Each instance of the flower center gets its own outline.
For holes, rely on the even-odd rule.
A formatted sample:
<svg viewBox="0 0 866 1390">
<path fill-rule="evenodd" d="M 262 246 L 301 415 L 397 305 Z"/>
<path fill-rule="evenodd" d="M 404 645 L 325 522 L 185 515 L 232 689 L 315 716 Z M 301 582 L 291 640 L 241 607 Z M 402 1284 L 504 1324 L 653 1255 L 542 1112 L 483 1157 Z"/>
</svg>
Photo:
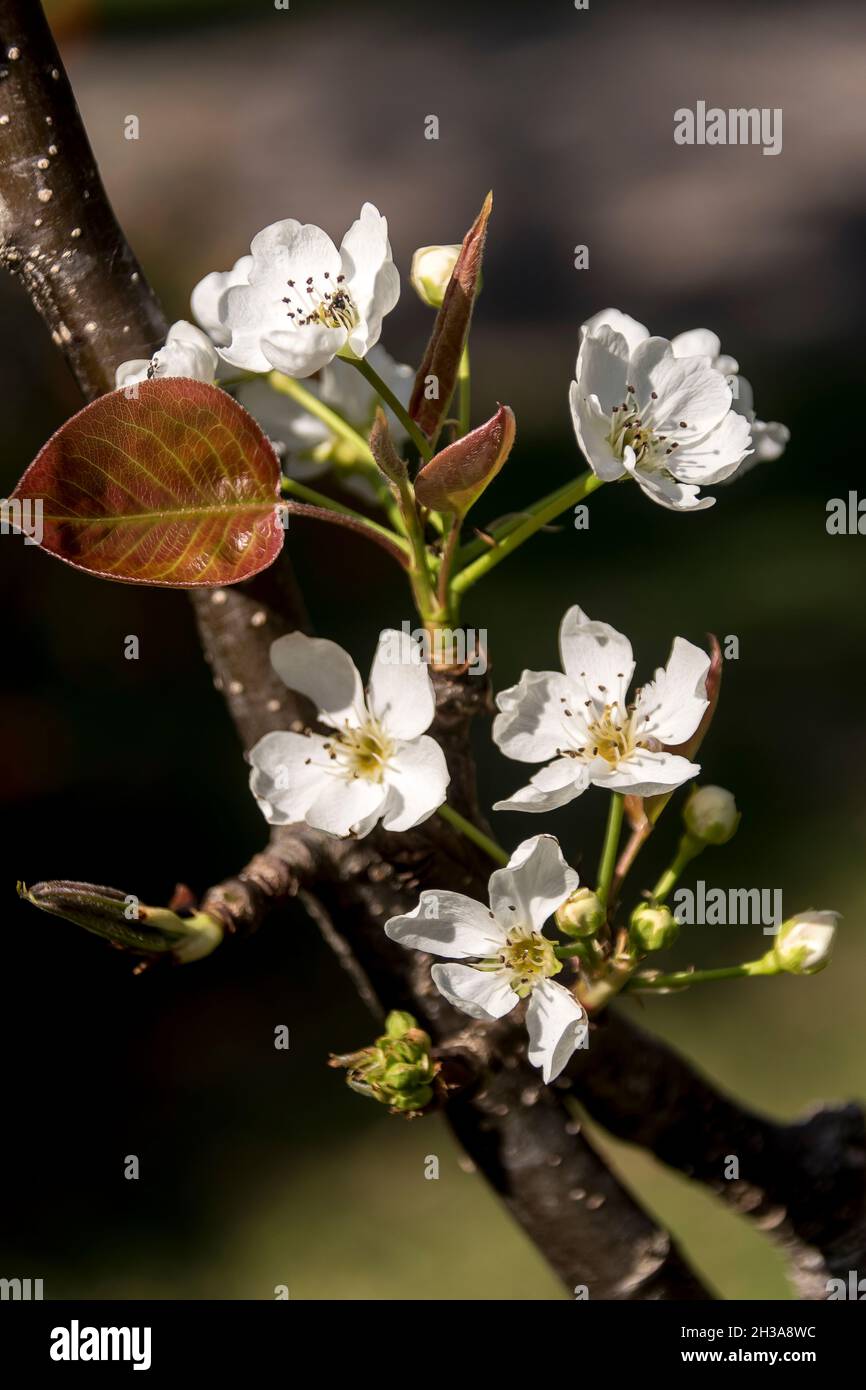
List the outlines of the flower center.
<svg viewBox="0 0 866 1390">
<path fill-rule="evenodd" d="M 557 755 L 586 761 L 600 757 L 613 767 L 640 747 L 651 744 L 636 738 L 633 712 L 617 703 L 605 705 L 600 714 L 586 720 L 586 732 L 568 729 L 573 739 L 579 739 L 575 746 L 557 748 Z M 564 714 L 571 717 L 571 710 L 565 709 Z"/>
<path fill-rule="evenodd" d="M 528 927 L 514 927 L 508 934 L 508 939 L 499 956 L 500 965 L 509 972 L 511 988 L 522 998 L 526 997 L 540 980 L 558 974 L 562 969 L 562 963 L 556 959 L 553 943 L 537 932 Z"/>
<path fill-rule="evenodd" d="M 613 408 L 611 415 L 611 428 L 607 441 L 616 458 L 622 460 L 627 446 L 633 450 L 637 466 L 664 468 L 665 460 L 680 446 L 676 440 L 669 441 L 669 435 L 657 433 L 661 423 L 655 418 L 656 411 L 657 393 L 651 391 L 649 400 L 642 406 L 637 400 L 635 386 L 627 385 L 627 400 Z M 688 428 L 686 421 L 679 421 L 679 428 Z"/>
<path fill-rule="evenodd" d="M 345 275 L 339 274 L 333 282 L 329 272 L 325 272 L 322 284 L 316 285 L 311 275 L 302 281 L 291 280 L 287 282 L 291 294 L 282 298 L 289 307 L 286 313 L 294 327 L 316 324 L 331 328 L 343 328 L 347 333 L 359 324 L 360 318 L 357 307 L 345 283 Z"/>
<path fill-rule="evenodd" d="M 367 780 L 381 783 L 395 747 L 376 721 L 370 720 L 359 727 L 345 727 L 338 737 L 326 746 L 330 758 L 339 762 L 343 774 L 354 778 L 361 777 Z"/>
<path fill-rule="evenodd" d="M 632 715 L 615 705 L 605 705 L 600 717 L 588 724 L 589 743 L 586 750 L 596 757 L 601 757 L 611 765 L 615 765 L 623 758 L 627 757 L 636 748 L 636 741 L 634 737 Z"/>
</svg>

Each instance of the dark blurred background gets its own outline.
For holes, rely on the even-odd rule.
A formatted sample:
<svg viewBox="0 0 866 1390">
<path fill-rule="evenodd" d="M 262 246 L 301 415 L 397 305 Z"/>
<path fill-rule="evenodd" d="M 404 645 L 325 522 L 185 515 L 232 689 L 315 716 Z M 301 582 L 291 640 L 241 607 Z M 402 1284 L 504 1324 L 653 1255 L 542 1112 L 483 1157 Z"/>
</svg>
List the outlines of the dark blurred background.
<svg viewBox="0 0 866 1390">
<path fill-rule="evenodd" d="M 759 414 L 791 426 L 788 455 L 719 492 L 715 509 L 687 518 L 656 509 L 633 487 L 607 488 L 591 501 L 590 530 L 546 532 L 471 594 L 464 621 L 488 630 L 496 689 L 556 661 L 557 622 L 572 602 L 630 634 L 643 679 L 666 657 L 672 635 L 736 634 L 741 658 L 727 666 L 720 710 L 703 755 L 704 777 L 734 789 L 744 817 L 736 840 L 694 866 L 710 885 L 783 888 L 785 912 L 832 906 L 845 914 L 833 966 L 814 979 L 751 980 L 625 1006 L 748 1102 L 788 1117 L 820 1099 L 863 1094 L 864 614 L 866 539 L 825 533 L 825 503 L 863 485 L 858 403 L 862 398 L 866 14 L 858 3 L 600 4 L 578 13 L 569 0 L 523 7 L 438 0 L 436 5 L 313 3 L 56 0 L 49 8 L 111 198 L 171 318 L 188 315 L 188 291 L 205 272 L 230 265 L 261 226 L 286 215 L 321 224 L 338 240 L 366 198 L 387 214 L 401 271 L 418 244 L 458 241 L 490 186 L 496 201 L 473 343 L 475 419 L 505 400 L 518 414 L 518 448 L 477 514 L 481 523 L 518 506 L 582 468 L 566 407 L 580 321 L 613 303 L 667 336 L 697 324 L 714 328 L 753 384 Z M 99 582 L 9 538 L 0 547 L 6 659 L 2 693 L 4 833 L 4 1215 L 0 1275 L 44 1278 L 46 1297 L 271 1297 L 281 1283 L 297 1298 L 557 1298 L 559 1286 L 474 1173 L 465 1170 L 438 1119 L 408 1125 L 347 1092 L 325 1057 L 370 1040 L 374 1030 L 345 978 L 302 914 L 198 965 L 133 978 L 123 956 L 17 902 L 14 880 L 66 877 L 103 882 L 163 903 L 179 878 L 199 891 L 242 865 L 264 835 L 232 727 L 202 661 L 186 597 Z M 726 1297 L 787 1297 L 780 1259 L 745 1225 L 647 1159 L 599 1135 L 618 1166 Z M 412 617 L 406 593 L 379 552 L 293 524 L 289 541 L 318 629 L 349 646 L 366 671 L 378 629 Z M 2 279 L 3 496 L 53 429 L 79 405 L 73 382 L 22 294 Z M 783 107 L 784 149 L 675 147 L 672 112 L 702 98 L 710 105 Z M 753 929 L 695 927 L 668 960 L 718 965 L 762 954 L 769 941 Z M 543 823 L 592 874 L 599 849 L 603 798 L 594 792 Z M 418 362 L 431 319 L 407 286 L 382 340 L 400 360 Z M 522 783 L 522 771 L 478 738 L 486 802 Z M 679 834 L 673 810 L 634 873 L 634 891 L 654 882 Z M 540 820 L 499 814 L 495 830 L 508 846 L 541 828 Z M 140 1181 L 123 1179 L 126 1154 L 141 1158 Z M 140 636 L 141 660 L 124 660 L 124 637 Z M 291 1051 L 274 1051 L 273 1031 L 290 1026 Z M 424 1180 L 426 1154 L 440 1156 L 440 1181 Z M 573 269 L 575 245 L 589 245 L 590 270 Z M 440 116 L 439 142 L 423 139 L 426 115 Z M 123 139 L 126 115 L 140 117 L 140 140 Z"/>
</svg>

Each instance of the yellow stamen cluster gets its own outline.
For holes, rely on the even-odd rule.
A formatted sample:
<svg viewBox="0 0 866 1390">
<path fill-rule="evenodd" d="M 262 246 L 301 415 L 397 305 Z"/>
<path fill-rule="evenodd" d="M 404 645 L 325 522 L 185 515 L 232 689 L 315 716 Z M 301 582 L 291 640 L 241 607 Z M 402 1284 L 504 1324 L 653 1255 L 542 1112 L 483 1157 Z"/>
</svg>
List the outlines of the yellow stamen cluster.
<svg viewBox="0 0 866 1390">
<path fill-rule="evenodd" d="M 507 943 L 500 952 L 499 963 L 510 972 L 510 986 L 522 998 L 526 997 L 540 980 L 557 974 L 563 969 L 562 964 L 555 956 L 553 944 L 538 932 L 526 927 L 516 927 L 509 932 Z"/>
<path fill-rule="evenodd" d="M 394 751 L 394 745 L 377 722 L 371 719 L 359 727 L 346 726 L 339 736 L 324 746 L 331 760 L 339 762 L 343 770 L 353 777 L 361 777 L 374 782 L 382 782 L 389 761 Z"/>
</svg>

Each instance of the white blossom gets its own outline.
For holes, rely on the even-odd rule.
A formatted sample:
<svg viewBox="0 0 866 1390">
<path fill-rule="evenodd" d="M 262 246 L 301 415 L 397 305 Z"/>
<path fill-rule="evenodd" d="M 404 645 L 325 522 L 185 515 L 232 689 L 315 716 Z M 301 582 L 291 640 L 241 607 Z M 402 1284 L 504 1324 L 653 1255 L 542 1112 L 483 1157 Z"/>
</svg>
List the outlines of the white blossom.
<svg viewBox="0 0 866 1390">
<path fill-rule="evenodd" d="M 372 204 L 365 203 L 360 215 L 344 237 L 339 251 L 321 228 L 289 219 L 268 226 L 253 238 L 246 282 L 228 285 L 216 299 L 219 322 L 228 340 L 219 350 L 226 361 L 242 369 L 261 373 L 276 369 L 296 378 L 311 376 L 339 354 L 363 359 L 379 339 L 383 317 L 394 307 L 399 296 L 399 275 L 393 262 L 386 221 Z M 204 295 L 206 317 L 214 302 L 213 286 Z"/>
<path fill-rule="evenodd" d="M 578 874 L 565 863 L 556 839 L 545 834 L 520 843 L 506 866 L 494 872 L 489 881 L 489 908 L 457 891 L 425 891 L 413 912 L 390 919 L 384 928 L 389 937 L 403 945 L 451 959 L 450 963 L 433 965 L 432 978 L 437 988 L 454 1007 L 473 1018 L 491 1021 L 502 1017 L 528 996 L 526 1019 L 531 1064 L 541 1069 L 545 1083 L 556 1079 L 575 1050 L 585 1044 L 588 1026 L 585 1011 L 573 994 L 551 978 L 562 970 L 552 942 L 542 934 L 543 925 L 578 885 Z"/>
<path fill-rule="evenodd" d="M 116 387 L 121 388 L 152 379 L 168 377 L 187 377 L 214 385 L 218 362 L 217 354 L 208 336 L 189 322 L 181 320 L 173 324 L 168 332 L 165 344 L 149 359 L 135 359 L 122 363 L 116 370 Z"/>
<path fill-rule="evenodd" d="M 597 476 L 606 482 L 630 475 L 653 501 L 671 510 L 703 509 L 713 504 L 713 498 L 699 496 L 701 487 L 732 475 L 748 451 L 751 436 L 747 419 L 732 409 L 733 393 L 724 376 L 703 356 L 678 357 L 668 339 L 647 336 L 643 326 L 617 311 L 606 311 L 582 329 L 575 378 L 570 390 L 572 418 L 579 445 Z"/>
<path fill-rule="evenodd" d="M 695 732 L 707 705 L 706 687 L 709 659 L 706 653 L 681 637 L 675 637 L 667 667 L 657 669 L 654 680 L 639 690 L 630 705 L 626 698 L 635 667 L 628 639 L 607 624 L 592 620 L 576 605 L 566 612 L 558 634 L 564 673 L 524 671 L 519 684 L 499 693 L 492 737 L 502 752 L 519 761 L 546 764 L 516 794 L 495 804 L 495 810 L 550 811 L 575 799 L 591 784 L 616 792 L 645 796 L 671 791 L 701 771 L 699 766 L 665 749 L 682 744 Z"/>
<path fill-rule="evenodd" d="M 748 423 L 751 434 L 751 447 L 727 474 L 721 475 L 716 468 L 702 476 L 681 473 L 684 456 L 675 450 L 677 467 L 671 466 L 671 456 L 663 456 L 664 466 L 686 482 L 732 482 L 758 463 L 765 463 L 782 456 L 791 434 L 786 425 L 756 418 L 751 386 L 741 374 L 737 359 L 721 351 L 720 337 L 708 328 L 692 328 L 670 340 L 670 347 L 675 357 L 701 359 L 703 365 L 723 374 L 731 391 L 731 409 Z M 603 309 L 582 325 L 581 339 L 607 328 L 624 338 L 629 354 L 634 353 L 649 340 L 649 328 L 617 309 Z M 687 493 L 679 506 L 711 506 L 712 498 L 696 503 L 688 500 L 692 493 Z M 665 443 L 676 442 L 676 431 L 671 431 Z M 581 434 L 575 417 L 575 429 L 582 449 Z M 663 497 L 655 495 L 652 499 L 665 505 Z M 670 485 L 666 492 L 674 492 Z M 573 412 L 575 392 L 573 387 Z"/>
<path fill-rule="evenodd" d="M 380 819 L 387 831 L 407 831 L 427 819 L 443 803 L 450 776 L 438 741 L 425 734 L 434 717 L 435 696 L 420 646 L 406 632 L 382 631 L 365 696 L 360 676 L 349 655 L 334 642 L 294 632 L 278 639 L 270 648 L 275 671 L 289 688 L 308 697 L 317 708 L 317 720 L 334 731 L 327 735 L 314 732 L 275 732 L 265 735 L 250 752 L 251 789 L 269 824 L 301 822 L 335 835 L 366 835 Z"/>
</svg>

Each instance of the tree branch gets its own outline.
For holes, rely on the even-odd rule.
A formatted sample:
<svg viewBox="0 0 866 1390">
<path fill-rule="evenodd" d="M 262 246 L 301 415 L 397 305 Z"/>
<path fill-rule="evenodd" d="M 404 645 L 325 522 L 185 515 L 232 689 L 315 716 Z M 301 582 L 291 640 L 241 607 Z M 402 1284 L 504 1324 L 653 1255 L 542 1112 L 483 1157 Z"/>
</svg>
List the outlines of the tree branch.
<svg viewBox="0 0 866 1390">
<path fill-rule="evenodd" d="M 822 1106 L 801 1119 L 783 1124 L 758 1114 L 721 1092 L 667 1045 L 643 1031 L 618 1007 L 600 1019 L 588 1053 L 576 1053 L 568 1070 L 575 1095 L 613 1135 L 646 1148 L 671 1167 L 706 1186 L 741 1215 L 745 1214 L 780 1243 L 788 1256 L 793 1282 L 803 1298 L 827 1298 L 827 1279 L 866 1267 L 866 1127 L 860 1105 Z M 728 1179 L 724 1173 L 731 1157 L 738 1159 L 738 1178 Z"/>
</svg>

